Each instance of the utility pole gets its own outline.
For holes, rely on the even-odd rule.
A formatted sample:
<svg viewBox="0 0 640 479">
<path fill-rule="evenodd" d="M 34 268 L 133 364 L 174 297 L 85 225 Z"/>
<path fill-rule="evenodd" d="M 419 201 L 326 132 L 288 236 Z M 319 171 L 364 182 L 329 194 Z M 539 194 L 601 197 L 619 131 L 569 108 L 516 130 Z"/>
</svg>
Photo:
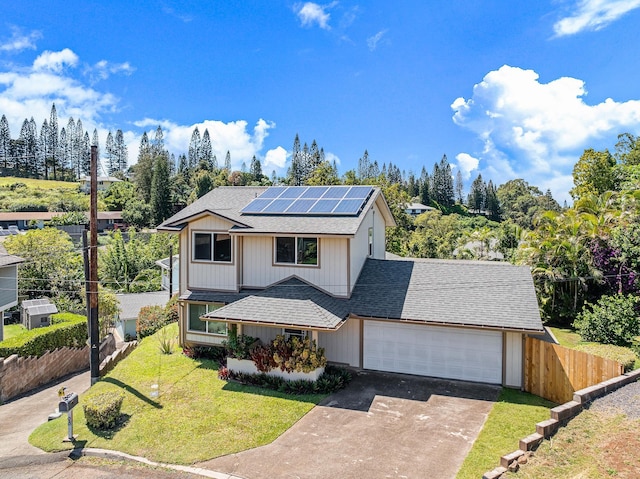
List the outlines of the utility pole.
<svg viewBox="0 0 640 479">
<path fill-rule="evenodd" d="M 89 257 L 89 281 L 87 290 L 88 292 L 87 296 L 90 346 L 90 363 L 91 385 L 95 384 L 99 379 L 99 368 L 100 364 L 99 353 L 98 298 L 98 278 L 97 245 L 97 170 L 98 166 L 97 149 L 97 145 L 91 146 L 90 185 L 90 234 Z"/>
</svg>

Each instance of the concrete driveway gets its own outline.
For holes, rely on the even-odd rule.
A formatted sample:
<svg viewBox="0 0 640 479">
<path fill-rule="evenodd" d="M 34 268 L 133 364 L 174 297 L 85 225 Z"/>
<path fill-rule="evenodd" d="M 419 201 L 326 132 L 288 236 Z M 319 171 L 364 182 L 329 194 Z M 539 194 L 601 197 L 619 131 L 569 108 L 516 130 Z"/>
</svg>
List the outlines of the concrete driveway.
<svg viewBox="0 0 640 479">
<path fill-rule="evenodd" d="M 298 478 L 302 479 L 341 478 L 415 478 L 426 477 L 453 478 L 470 449 L 501 389 L 496 386 L 359 370 L 346 389 L 330 396 L 271 444 L 258 448 L 222 457 L 199 464 L 203 467 L 252 479 Z"/>
</svg>

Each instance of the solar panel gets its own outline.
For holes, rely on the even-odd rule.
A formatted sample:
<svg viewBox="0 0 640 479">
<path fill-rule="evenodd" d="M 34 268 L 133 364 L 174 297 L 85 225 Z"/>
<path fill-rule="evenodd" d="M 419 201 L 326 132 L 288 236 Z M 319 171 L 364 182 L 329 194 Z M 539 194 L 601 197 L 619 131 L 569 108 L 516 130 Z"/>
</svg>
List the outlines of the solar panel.
<svg viewBox="0 0 640 479">
<path fill-rule="evenodd" d="M 260 212 L 265 213 L 284 213 L 286 210 L 294 201 L 293 199 L 275 199 L 267 206 Z"/>
<path fill-rule="evenodd" d="M 243 214 L 298 215 L 341 215 L 358 216 L 375 189 L 370 186 L 341 186 L 308 186 L 270 187 L 241 210 Z"/>
<path fill-rule="evenodd" d="M 343 199 L 335 208 L 332 213 L 357 214 L 363 205 L 363 199 Z"/>
<path fill-rule="evenodd" d="M 287 213 L 305 213 L 310 210 L 311 207 L 316 203 L 317 199 L 298 199 L 288 208 Z"/>
<path fill-rule="evenodd" d="M 342 199 L 349 190 L 351 188 L 347 186 L 335 186 L 328 188 L 323 197 L 323 199 L 327 199 L 331 198 L 336 199 Z"/>
<path fill-rule="evenodd" d="M 311 213 L 331 213 L 336 206 L 339 202 L 339 200 L 333 199 L 328 200 L 322 199 L 317 201 L 314 205 L 309 211 Z"/>
</svg>

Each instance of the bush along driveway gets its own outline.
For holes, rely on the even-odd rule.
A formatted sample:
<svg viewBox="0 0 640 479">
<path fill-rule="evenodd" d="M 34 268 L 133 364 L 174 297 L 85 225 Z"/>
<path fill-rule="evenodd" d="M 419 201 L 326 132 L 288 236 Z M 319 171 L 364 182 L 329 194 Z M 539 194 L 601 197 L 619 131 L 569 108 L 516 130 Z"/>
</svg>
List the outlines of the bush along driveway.
<svg viewBox="0 0 640 479">
<path fill-rule="evenodd" d="M 76 409 L 74 431 L 78 436 L 76 444 L 64 443 L 60 440 L 66 435 L 66 417 L 42 425 L 30 436 L 30 443 L 49 452 L 79 447 L 91 447 L 117 450 L 164 463 L 188 464 L 268 444 L 289 428 L 314 407 L 325 395 L 310 395 L 296 396 L 218 380 L 216 361 L 201 359 L 196 360 L 186 357 L 175 344 L 177 337 L 177 324 L 166 327 L 174 341 L 172 354 L 162 354 L 160 343 L 167 340 L 162 331 L 143 339 L 137 349 L 81 397 L 80 404 Z M 82 406 L 85 397 L 107 391 L 123 391 L 125 395 L 119 422 L 114 429 L 107 431 L 91 430 L 86 426 Z"/>
</svg>

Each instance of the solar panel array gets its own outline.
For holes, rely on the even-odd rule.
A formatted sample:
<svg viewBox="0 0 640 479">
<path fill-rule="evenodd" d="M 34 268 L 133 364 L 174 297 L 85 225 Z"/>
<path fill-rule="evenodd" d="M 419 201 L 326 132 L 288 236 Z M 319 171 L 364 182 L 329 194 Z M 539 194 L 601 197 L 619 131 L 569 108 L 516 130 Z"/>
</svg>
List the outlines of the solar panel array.
<svg viewBox="0 0 640 479">
<path fill-rule="evenodd" d="M 331 215 L 358 216 L 375 189 L 370 186 L 299 186 L 279 187 L 270 187 L 240 211 L 245 214 L 261 214 L 306 215 Z"/>
</svg>

